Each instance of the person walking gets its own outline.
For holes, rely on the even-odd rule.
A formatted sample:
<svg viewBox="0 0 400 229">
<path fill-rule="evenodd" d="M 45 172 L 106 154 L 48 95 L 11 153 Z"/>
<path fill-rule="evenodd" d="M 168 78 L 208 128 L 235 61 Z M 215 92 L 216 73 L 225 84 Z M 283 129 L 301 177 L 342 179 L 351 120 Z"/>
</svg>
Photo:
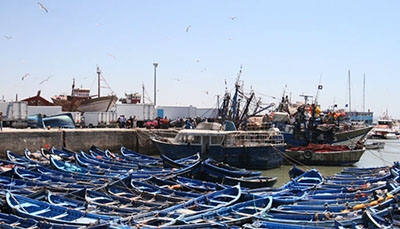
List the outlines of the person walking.
<svg viewBox="0 0 400 229">
<path fill-rule="evenodd" d="M 4 113 L 0 112 L 0 129 L 2 132 L 3 128 L 3 117 L 2 119 L 3 114 Z"/>
</svg>

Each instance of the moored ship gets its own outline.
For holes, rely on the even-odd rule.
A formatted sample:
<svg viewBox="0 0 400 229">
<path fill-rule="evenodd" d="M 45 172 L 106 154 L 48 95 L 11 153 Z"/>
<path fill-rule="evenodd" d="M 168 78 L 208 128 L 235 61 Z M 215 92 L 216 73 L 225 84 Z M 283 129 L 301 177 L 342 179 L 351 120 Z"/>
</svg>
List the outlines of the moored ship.
<svg viewBox="0 0 400 229">
<path fill-rule="evenodd" d="M 75 78 L 73 81 L 71 95 L 58 95 L 51 97 L 54 105 L 62 106 L 62 110 L 64 111 L 97 112 L 105 112 L 109 111 L 114 106 L 117 101 L 117 96 L 113 94 L 112 95 L 102 96 L 100 94 L 100 84 L 98 83 L 98 96 L 90 96 L 90 88 L 75 88 Z M 100 82 L 101 72 L 98 66 L 97 68 L 98 82 Z"/>
<path fill-rule="evenodd" d="M 263 169 L 263 170 L 280 167 L 283 161 L 286 144 L 285 145 L 283 136 L 278 129 L 273 128 L 263 131 L 240 131 L 236 129 L 233 123 L 229 121 L 225 121 L 224 125 L 217 123 L 213 123 L 203 122 L 199 123 L 195 129 L 184 129 L 179 131 L 175 138 L 163 138 L 158 136 L 151 138 L 152 141 L 161 154 L 173 159 L 178 159 L 190 156 L 199 152 L 202 158 L 211 158 L 217 161 L 226 163 L 232 166 L 249 169 Z"/>
</svg>

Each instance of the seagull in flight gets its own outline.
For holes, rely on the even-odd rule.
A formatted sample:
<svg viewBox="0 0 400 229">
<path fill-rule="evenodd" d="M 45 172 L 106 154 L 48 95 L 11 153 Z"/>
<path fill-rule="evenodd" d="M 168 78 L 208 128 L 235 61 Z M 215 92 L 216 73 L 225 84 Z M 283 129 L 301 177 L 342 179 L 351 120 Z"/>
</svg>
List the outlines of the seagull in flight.
<svg viewBox="0 0 400 229">
<path fill-rule="evenodd" d="M 23 80 L 30 75 L 30 73 L 26 73 L 23 77 L 22 75 L 22 80 Z"/>
<path fill-rule="evenodd" d="M 10 36 L 6 36 L 5 34 L 4 38 L 8 40 L 12 39 L 12 37 Z"/>
<path fill-rule="evenodd" d="M 36 4 L 38 4 L 41 9 L 43 9 L 47 14 L 48 12 L 47 8 L 41 3 L 39 2 Z"/>
<path fill-rule="evenodd" d="M 106 54 L 114 59 L 115 59 L 117 58 L 113 55 L 109 53 Z"/>
<path fill-rule="evenodd" d="M 229 19 L 234 20 L 238 17 L 234 16 L 236 17 L 232 17 Z"/>
<path fill-rule="evenodd" d="M 51 74 L 50 76 L 49 76 L 45 79 L 40 82 L 39 84 L 41 84 L 49 80 L 52 76 Z"/>
<path fill-rule="evenodd" d="M 188 27 L 187 25 L 186 32 L 190 32 L 189 31 L 191 27 L 191 25 L 189 25 Z"/>
</svg>

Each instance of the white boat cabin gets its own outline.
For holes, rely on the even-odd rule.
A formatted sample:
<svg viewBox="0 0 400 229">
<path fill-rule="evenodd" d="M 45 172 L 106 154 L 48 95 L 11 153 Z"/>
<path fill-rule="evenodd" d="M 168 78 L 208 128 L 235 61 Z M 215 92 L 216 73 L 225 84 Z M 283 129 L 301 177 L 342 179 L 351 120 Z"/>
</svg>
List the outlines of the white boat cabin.
<svg viewBox="0 0 400 229">
<path fill-rule="evenodd" d="M 272 128 L 266 131 L 241 131 L 233 130 L 231 131 L 225 130 L 224 126 L 218 123 L 212 123 L 202 122 L 194 129 L 186 129 L 179 131 L 171 143 L 178 145 L 188 145 L 186 144 L 201 146 L 202 151 L 206 149 L 210 146 L 237 147 L 251 147 L 270 146 L 273 144 L 285 144 L 283 136 L 278 129 Z"/>
</svg>

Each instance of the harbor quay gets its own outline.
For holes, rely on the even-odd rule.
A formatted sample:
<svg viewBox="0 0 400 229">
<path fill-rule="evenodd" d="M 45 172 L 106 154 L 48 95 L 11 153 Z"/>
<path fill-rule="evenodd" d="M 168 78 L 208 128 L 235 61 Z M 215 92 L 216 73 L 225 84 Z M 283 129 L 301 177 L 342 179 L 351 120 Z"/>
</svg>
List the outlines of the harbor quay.
<svg viewBox="0 0 400 229">
<path fill-rule="evenodd" d="M 22 155 L 25 149 L 27 149 L 33 152 L 45 148 L 53 147 L 61 149 L 63 146 L 74 151 L 87 151 L 93 145 L 101 148 L 108 149 L 114 152 L 119 152 L 120 147 L 123 146 L 141 153 L 151 155 L 159 154 L 149 138 L 155 134 L 163 136 L 170 136 L 174 134 L 174 131 L 169 130 L 149 129 L 137 128 L 133 129 L 115 128 L 91 128 L 61 129 L 56 128 L 48 129 L 25 129 L 3 128 L 3 131 L 0 131 L 0 157 L 5 158 L 6 149 Z"/>
</svg>

